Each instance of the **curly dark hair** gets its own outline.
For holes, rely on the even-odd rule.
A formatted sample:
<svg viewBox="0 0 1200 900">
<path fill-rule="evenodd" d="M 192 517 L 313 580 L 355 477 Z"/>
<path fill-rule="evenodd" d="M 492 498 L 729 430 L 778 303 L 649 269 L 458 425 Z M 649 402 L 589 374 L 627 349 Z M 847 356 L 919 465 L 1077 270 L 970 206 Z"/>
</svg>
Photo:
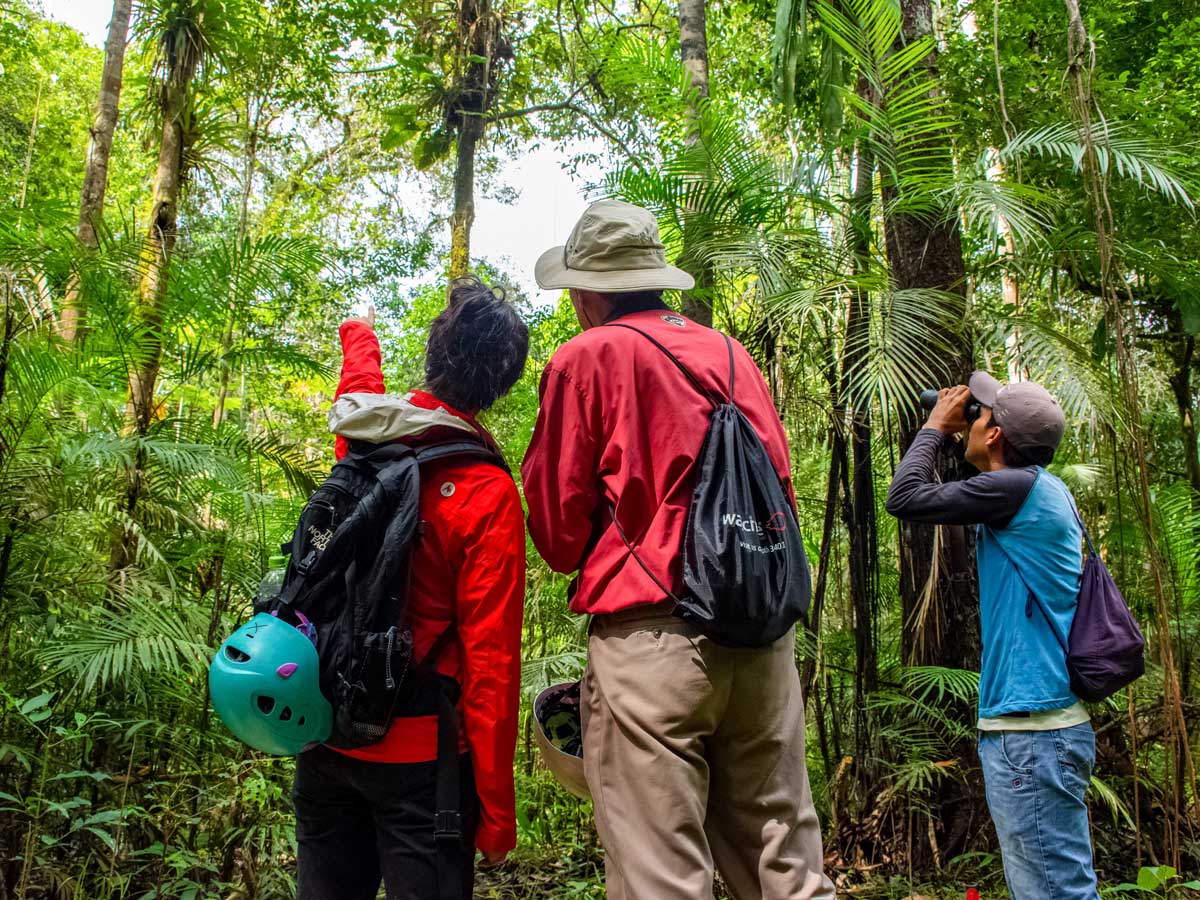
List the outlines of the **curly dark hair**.
<svg viewBox="0 0 1200 900">
<path fill-rule="evenodd" d="M 528 352 L 528 328 L 515 309 L 505 298 L 502 290 L 493 289 L 475 276 L 468 276 L 452 282 L 447 306 L 434 320 L 431 326 L 425 356 L 426 388 L 435 396 L 459 410 L 470 412 L 486 409 L 511 389 L 523 372 Z"/>
</svg>

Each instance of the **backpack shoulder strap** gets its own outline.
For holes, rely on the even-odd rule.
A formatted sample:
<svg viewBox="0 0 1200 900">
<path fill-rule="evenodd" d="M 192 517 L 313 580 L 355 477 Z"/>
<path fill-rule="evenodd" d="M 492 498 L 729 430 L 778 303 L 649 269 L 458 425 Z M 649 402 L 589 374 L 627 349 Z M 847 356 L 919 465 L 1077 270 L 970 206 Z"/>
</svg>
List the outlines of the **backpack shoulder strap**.
<svg viewBox="0 0 1200 900">
<path fill-rule="evenodd" d="M 1089 532 L 1079 512 L 1073 497 L 1068 493 L 1068 502 L 1084 536 L 1089 553 L 1093 556 L 1098 556 L 1097 552 Z"/>
<path fill-rule="evenodd" d="M 608 323 L 605 327 L 619 327 L 638 333 L 655 345 L 681 372 L 698 392 L 716 406 L 723 402 L 733 403 L 734 373 L 734 359 L 731 340 L 726 335 L 722 334 L 728 349 L 730 372 L 729 394 L 728 399 L 714 398 L 713 393 L 703 386 L 693 373 L 688 369 L 659 341 L 644 331 L 628 324 L 617 322 Z"/>
<path fill-rule="evenodd" d="M 479 441 L 469 440 L 435 444 L 415 449 L 415 455 L 419 465 L 453 456 L 462 456 L 473 457 L 493 464 L 501 468 L 507 473 L 511 473 L 507 463 L 499 453 Z"/>
<path fill-rule="evenodd" d="M 681 601 L 654 573 L 645 562 L 629 540 L 620 525 L 616 517 L 615 506 L 610 504 L 609 509 L 614 527 L 629 552 L 645 573 L 666 596 L 678 606 Z"/>
<path fill-rule="evenodd" d="M 992 533 L 994 542 L 1011 565 L 1027 592 L 1030 605 L 1035 604 L 1041 612 L 1047 623 L 1053 635 L 1064 651 L 1069 654 L 1068 644 L 1059 634 L 1045 607 L 1040 599 L 1029 585 L 1016 562 L 1004 547 L 1001 541 L 990 527 L 983 526 Z M 1032 616 L 1032 611 L 1027 604 L 1027 616 Z"/>
<path fill-rule="evenodd" d="M 378 444 L 360 440 L 353 440 L 348 443 L 348 453 L 343 459 L 339 461 L 337 465 L 352 465 L 357 462 L 365 462 L 379 467 L 403 458 L 412 453 L 412 448 L 405 444 L 397 441 Z"/>
</svg>

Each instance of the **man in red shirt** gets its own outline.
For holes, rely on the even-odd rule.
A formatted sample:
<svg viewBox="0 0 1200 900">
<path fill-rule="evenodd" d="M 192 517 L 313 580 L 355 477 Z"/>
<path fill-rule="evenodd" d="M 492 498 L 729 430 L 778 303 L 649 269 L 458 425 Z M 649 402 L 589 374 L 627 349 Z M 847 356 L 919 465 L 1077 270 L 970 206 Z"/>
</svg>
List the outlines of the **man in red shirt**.
<svg viewBox="0 0 1200 900">
<path fill-rule="evenodd" d="M 569 595 L 573 611 L 592 614 L 582 705 L 584 769 L 605 851 L 607 893 L 614 900 L 703 900 L 712 896 L 714 862 L 738 900 L 833 898 L 833 885 L 822 873 L 821 837 L 806 774 L 804 708 L 794 657 L 794 632 L 762 650 L 718 645 L 672 613 L 665 586 L 676 596 L 682 589 L 681 549 L 699 454 L 713 406 L 646 335 L 673 353 L 711 395 L 729 392 L 730 355 L 722 335 L 672 312 L 661 300 L 662 290 L 691 288 L 692 277 L 667 264 L 654 217 L 644 209 L 617 201 L 600 201 L 587 209 L 565 245 L 546 252 L 534 271 L 541 288 L 569 289 L 583 333 L 561 346 L 543 372 L 539 415 L 522 470 L 531 539 L 553 570 L 577 573 Z M 747 352 L 734 341 L 735 402 L 758 434 L 780 479 L 791 488 L 786 434 L 762 376 Z M 601 326 L 618 320 L 643 332 Z"/>
<path fill-rule="evenodd" d="M 516 843 L 513 761 L 517 729 L 526 547 L 519 494 L 510 475 L 495 464 L 453 457 L 422 465 L 419 534 L 411 565 L 409 607 L 415 658 L 421 659 L 449 626 L 455 635 L 436 662 L 437 671 L 460 682 L 463 845 L 459 857 L 464 899 L 471 897 L 475 849 L 490 863 L 500 863 Z M 381 742 L 358 750 L 311 749 L 298 757 L 294 792 L 298 845 L 298 897 L 302 900 L 375 900 L 382 877 L 388 899 L 435 900 L 440 897 L 438 859 L 434 835 L 437 716 L 397 718 Z M 495 450 L 495 441 L 473 417 L 509 390 L 523 371 L 528 345 L 528 331 L 513 307 L 473 278 L 455 283 L 447 307 L 432 324 L 426 358 L 426 388 L 402 396 L 386 395 L 372 316 L 342 324 L 343 369 L 329 424 L 337 437 L 337 457 L 345 456 L 348 439 L 382 443 L 397 440 L 416 446 L 477 437 Z"/>
</svg>

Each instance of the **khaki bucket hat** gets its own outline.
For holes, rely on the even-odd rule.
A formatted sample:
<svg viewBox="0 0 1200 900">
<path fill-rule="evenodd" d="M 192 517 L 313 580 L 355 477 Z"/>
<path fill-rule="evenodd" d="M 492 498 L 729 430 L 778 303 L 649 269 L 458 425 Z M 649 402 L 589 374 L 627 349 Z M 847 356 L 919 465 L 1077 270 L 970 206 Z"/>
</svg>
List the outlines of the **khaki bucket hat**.
<svg viewBox="0 0 1200 900">
<path fill-rule="evenodd" d="M 560 785 L 579 799 L 591 799 L 584 771 L 582 755 L 582 732 L 580 716 L 580 682 L 555 684 L 540 692 L 533 705 L 536 743 L 543 761 Z"/>
<path fill-rule="evenodd" d="M 565 245 L 554 247 L 542 254 L 535 266 L 535 280 L 541 289 L 582 289 L 605 293 L 615 293 L 646 290 L 688 290 L 694 286 L 694 278 L 685 271 L 667 264 L 656 218 L 647 209 L 619 200 L 601 200 L 591 204 L 574 227 Z"/>
</svg>

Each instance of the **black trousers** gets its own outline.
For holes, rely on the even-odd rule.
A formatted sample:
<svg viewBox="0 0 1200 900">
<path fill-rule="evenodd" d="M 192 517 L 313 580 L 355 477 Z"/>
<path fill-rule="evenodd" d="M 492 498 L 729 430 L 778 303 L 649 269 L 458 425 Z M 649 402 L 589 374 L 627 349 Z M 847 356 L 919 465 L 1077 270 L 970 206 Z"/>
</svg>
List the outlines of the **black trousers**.
<svg viewBox="0 0 1200 900">
<path fill-rule="evenodd" d="M 361 761 L 321 746 L 301 754 L 297 760 L 293 795 L 297 824 L 298 862 L 298 900 L 375 900 L 382 878 L 388 900 L 438 900 L 438 856 L 434 835 L 436 762 L 393 764 Z M 463 836 L 456 862 L 462 874 L 463 900 L 471 900 L 474 875 L 474 837 L 478 814 L 478 802 L 469 756 L 460 756 Z"/>
</svg>

